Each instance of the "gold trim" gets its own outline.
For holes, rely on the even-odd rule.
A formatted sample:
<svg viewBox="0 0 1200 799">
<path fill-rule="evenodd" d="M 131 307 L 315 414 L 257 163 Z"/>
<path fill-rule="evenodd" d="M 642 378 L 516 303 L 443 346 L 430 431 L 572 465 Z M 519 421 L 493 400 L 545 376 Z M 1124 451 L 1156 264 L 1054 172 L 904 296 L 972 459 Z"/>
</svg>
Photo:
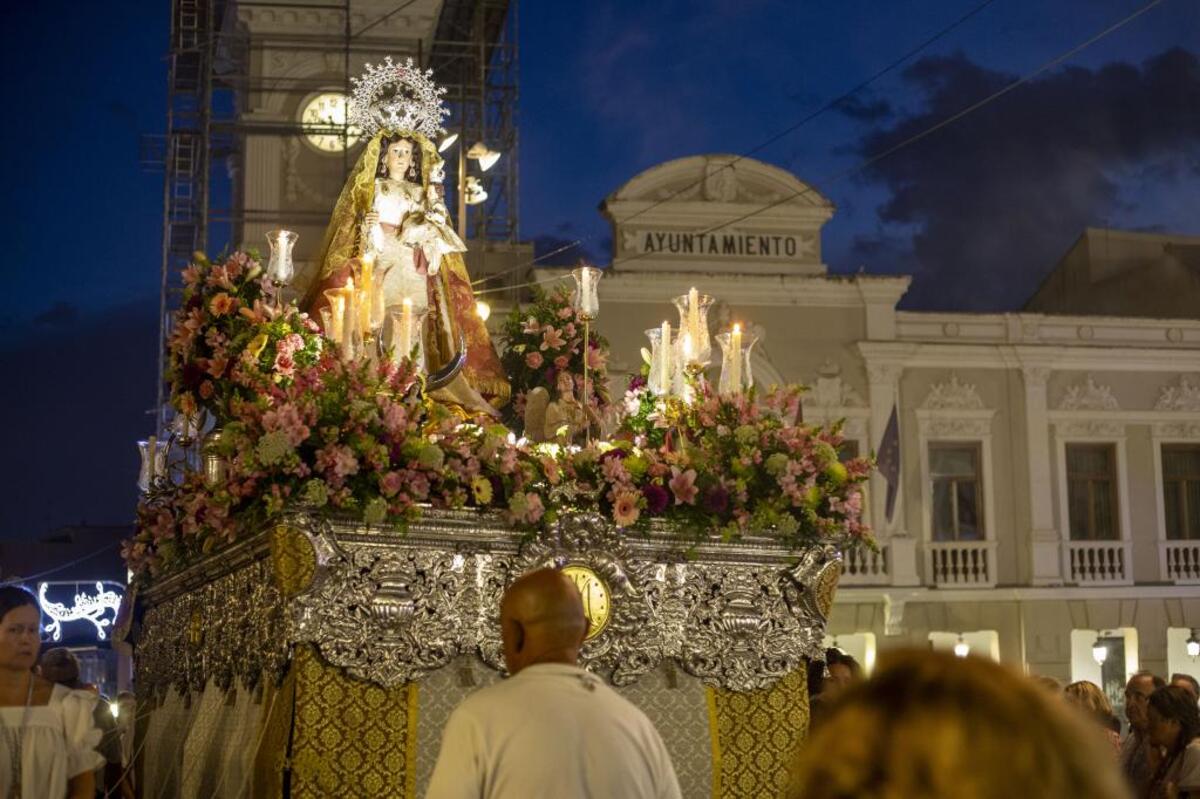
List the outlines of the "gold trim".
<svg viewBox="0 0 1200 799">
<path fill-rule="evenodd" d="M 418 709 L 419 705 L 418 682 L 411 682 L 408 686 L 408 724 L 405 744 L 406 754 L 406 777 L 407 781 L 405 794 L 407 799 L 416 799 L 417 756 L 418 726 Z"/>
<path fill-rule="evenodd" d="M 713 788 L 712 793 L 713 799 L 721 799 L 722 793 L 722 764 L 716 690 L 711 686 L 705 686 L 712 751 L 712 778 Z"/>
</svg>

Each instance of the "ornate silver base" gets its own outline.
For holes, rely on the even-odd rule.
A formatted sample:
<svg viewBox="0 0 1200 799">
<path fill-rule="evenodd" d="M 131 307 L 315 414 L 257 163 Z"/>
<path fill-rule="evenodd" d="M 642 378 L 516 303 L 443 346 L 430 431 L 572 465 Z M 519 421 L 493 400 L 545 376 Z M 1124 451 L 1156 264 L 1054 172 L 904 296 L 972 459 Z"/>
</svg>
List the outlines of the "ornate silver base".
<svg viewBox="0 0 1200 799">
<path fill-rule="evenodd" d="M 679 531 L 660 526 L 647 534 L 619 531 L 597 514 L 564 516 L 551 532 L 524 542 L 495 516 L 478 513 L 429 510 L 406 530 L 367 528 L 359 523 L 294 513 L 285 523 L 155 584 L 139 598 L 146 610 L 135 641 L 139 682 L 150 691 L 200 691 L 210 678 L 220 686 L 279 678 L 294 644 L 312 642 L 325 660 L 352 675 L 388 687 L 424 677 L 462 655 L 476 654 L 492 668 L 503 670 L 498 624 L 499 599 L 505 587 L 523 572 L 543 565 L 576 566 L 593 591 L 593 636 L 584 644 L 583 664 L 618 685 L 628 685 L 669 657 L 706 684 L 741 691 L 767 687 L 821 653 L 827 609 L 841 563 L 833 545 L 792 552 L 768 537 L 694 546 Z"/>
</svg>

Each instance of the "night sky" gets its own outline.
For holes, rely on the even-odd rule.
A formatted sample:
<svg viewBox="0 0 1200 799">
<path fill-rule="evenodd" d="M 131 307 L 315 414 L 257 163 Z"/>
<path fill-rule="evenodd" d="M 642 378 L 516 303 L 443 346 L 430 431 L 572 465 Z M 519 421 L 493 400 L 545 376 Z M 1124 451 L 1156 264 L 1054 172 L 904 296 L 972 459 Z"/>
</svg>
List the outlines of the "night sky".
<svg viewBox="0 0 1200 799">
<path fill-rule="evenodd" d="M 1065 63 L 943 130 L 857 173 L 850 168 L 976 101 L 1103 30 L 1144 3 L 1112 0 L 996 0 L 963 24 L 832 111 L 827 111 L 754 156 L 794 172 L 833 200 L 839 210 L 824 232 L 824 257 L 833 272 L 906 273 L 916 277 L 905 308 L 1014 311 L 1086 225 L 1200 234 L 1200 1 L 1168 0 Z M 0 294 L 0 369 L 6 378 L 0 537 L 31 537 L 68 523 L 126 523 L 136 498 L 134 440 L 151 431 L 154 393 L 162 175 L 139 168 L 139 135 L 164 129 L 169 1 L 4 3 L 3 94 L 9 116 L 2 133 L 9 169 L 2 198 L 6 291 Z M 674 0 L 670 2 L 568 3 L 527 0 L 521 6 L 521 233 L 544 250 L 575 240 L 601 264 L 609 257 L 608 228 L 595 209 L 603 198 L 641 170 L 673 158 L 705 152 L 745 153 L 820 108 L 980 5 L 980 1 L 847 0 L 841 3 Z"/>
</svg>

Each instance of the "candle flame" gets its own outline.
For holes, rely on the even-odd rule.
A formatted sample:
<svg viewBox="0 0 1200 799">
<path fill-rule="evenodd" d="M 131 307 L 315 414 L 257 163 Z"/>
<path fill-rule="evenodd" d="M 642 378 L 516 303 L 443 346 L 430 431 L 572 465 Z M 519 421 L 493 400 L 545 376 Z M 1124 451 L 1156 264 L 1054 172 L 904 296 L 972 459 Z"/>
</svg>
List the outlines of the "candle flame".
<svg viewBox="0 0 1200 799">
<path fill-rule="evenodd" d="M 734 323 L 732 327 L 732 332 L 736 334 L 741 332 L 740 324 L 736 323 Z"/>
</svg>

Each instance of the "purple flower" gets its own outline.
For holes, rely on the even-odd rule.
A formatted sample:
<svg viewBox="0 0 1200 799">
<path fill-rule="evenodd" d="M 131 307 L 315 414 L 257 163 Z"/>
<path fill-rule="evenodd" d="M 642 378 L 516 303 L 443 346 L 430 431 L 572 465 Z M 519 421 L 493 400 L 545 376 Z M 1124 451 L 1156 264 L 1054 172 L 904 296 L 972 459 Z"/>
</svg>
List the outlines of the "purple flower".
<svg viewBox="0 0 1200 799">
<path fill-rule="evenodd" d="M 717 515 L 722 515 L 728 510 L 730 498 L 728 491 L 722 486 L 718 484 L 712 487 L 705 493 L 702 505 L 704 509 L 710 513 Z"/>
<path fill-rule="evenodd" d="M 651 514 L 658 514 L 663 512 L 671 499 L 666 489 L 658 484 L 650 483 L 643 487 L 642 492 L 647 504 L 647 511 Z"/>
<path fill-rule="evenodd" d="M 628 390 L 633 391 L 639 390 L 647 385 L 647 379 L 639 374 L 630 378 Z"/>
</svg>

